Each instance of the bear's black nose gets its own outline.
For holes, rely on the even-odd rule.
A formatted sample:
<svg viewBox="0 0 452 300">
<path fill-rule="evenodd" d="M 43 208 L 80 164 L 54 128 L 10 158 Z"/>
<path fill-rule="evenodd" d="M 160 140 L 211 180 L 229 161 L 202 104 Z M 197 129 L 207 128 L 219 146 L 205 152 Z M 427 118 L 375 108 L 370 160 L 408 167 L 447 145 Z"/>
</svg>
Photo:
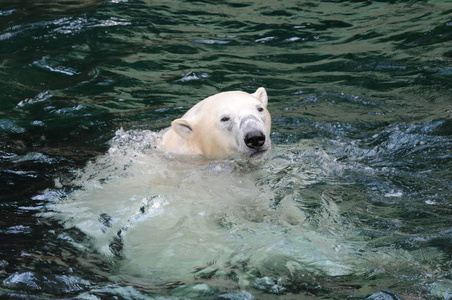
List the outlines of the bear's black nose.
<svg viewBox="0 0 452 300">
<path fill-rule="evenodd" d="M 244 141 L 247 147 L 254 149 L 261 147 L 265 142 L 265 136 L 262 132 L 258 131 L 251 131 L 253 132 L 248 132 L 245 136 Z"/>
</svg>

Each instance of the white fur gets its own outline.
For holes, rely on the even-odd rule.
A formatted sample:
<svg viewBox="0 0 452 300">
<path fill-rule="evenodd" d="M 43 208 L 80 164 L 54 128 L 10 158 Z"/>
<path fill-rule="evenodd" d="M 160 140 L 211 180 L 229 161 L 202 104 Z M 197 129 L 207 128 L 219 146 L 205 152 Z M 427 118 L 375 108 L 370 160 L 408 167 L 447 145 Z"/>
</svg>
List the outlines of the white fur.
<svg viewBox="0 0 452 300">
<path fill-rule="evenodd" d="M 224 158 L 239 153 L 247 157 L 260 158 L 266 155 L 271 148 L 270 134 L 271 126 L 271 117 L 267 109 L 268 99 L 267 94 L 264 88 L 259 88 L 254 94 L 239 91 L 225 92 L 214 95 L 203 100 L 194 106 L 179 119 L 174 120 L 171 127 L 164 132 L 161 140 L 160 149 L 172 153 L 185 155 L 200 156 L 213 159 Z M 262 132 L 265 137 L 265 143 L 258 149 L 251 149 L 244 143 L 245 135 L 252 130 Z"/>
</svg>

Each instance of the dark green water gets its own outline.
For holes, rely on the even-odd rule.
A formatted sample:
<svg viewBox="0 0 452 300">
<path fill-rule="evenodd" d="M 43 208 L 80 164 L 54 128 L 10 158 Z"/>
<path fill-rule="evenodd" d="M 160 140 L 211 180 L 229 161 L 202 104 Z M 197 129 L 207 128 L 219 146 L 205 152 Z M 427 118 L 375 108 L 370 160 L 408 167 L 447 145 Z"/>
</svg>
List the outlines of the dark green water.
<svg viewBox="0 0 452 300">
<path fill-rule="evenodd" d="M 385 288 L 406 299 L 452 299 L 452 20 L 452 1 L 442 1 L 226 1 L 75 1 L 1 1 L 0 9 L 0 297 L 23 298 L 131 299 L 193 297 L 237 299 L 248 298 L 265 299 L 342 298 L 361 299 Z M 55 180 L 69 186 L 75 170 L 104 153 L 117 128 L 155 131 L 164 128 L 202 98 L 222 91 L 239 90 L 254 92 L 260 85 L 266 88 L 270 99 L 269 110 L 272 115 L 272 139 L 276 154 L 271 159 L 293 160 L 293 164 L 278 172 L 272 169 L 271 187 L 280 195 L 298 193 L 302 199 L 305 211 L 315 216 L 321 206 L 319 194 L 338 206 L 343 223 L 354 227 L 357 236 L 373 245 L 376 252 L 382 248 L 405 251 L 414 257 L 412 266 L 381 266 L 379 271 L 363 275 L 325 276 L 307 273 L 304 280 L 295 280 L 278 290 L 257 282 L 242 290 L 218 286 L 210 292 L 180 294 L 182 282 L 160 283 L 148 278 L 117 279 L 116 267 L 94 251 L 82 250 L 60 236 L 69 236 L 82 242 L 84 233 L 63 227 L 55 220 L 37 216 L 47 203 L 42 191 L 57 188 Z M 287 179 L 303 173 L 305 164 L 315 165 L 327 175 L 324 181 L 307 187 L 291 186 Z"/>
</svg>

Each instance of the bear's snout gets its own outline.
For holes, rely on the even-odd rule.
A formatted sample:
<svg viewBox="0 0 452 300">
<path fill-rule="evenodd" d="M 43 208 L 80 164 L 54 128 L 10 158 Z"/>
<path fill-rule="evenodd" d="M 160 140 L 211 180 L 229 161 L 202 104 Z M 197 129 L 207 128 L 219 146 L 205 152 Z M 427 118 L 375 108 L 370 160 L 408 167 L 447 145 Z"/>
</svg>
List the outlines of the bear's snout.
<svg viewBox="0 0 452 300">
<path fill-rule="evenodd" d="M 264 134 L 260 131 L 251 131 L 253 132 L 248 132 L 245 136 L 244 141 L 247 147 L 252 148 L 250 149 L 255 149 L 259 148 L 264 145 L 266 138 Z"/>
</svg>

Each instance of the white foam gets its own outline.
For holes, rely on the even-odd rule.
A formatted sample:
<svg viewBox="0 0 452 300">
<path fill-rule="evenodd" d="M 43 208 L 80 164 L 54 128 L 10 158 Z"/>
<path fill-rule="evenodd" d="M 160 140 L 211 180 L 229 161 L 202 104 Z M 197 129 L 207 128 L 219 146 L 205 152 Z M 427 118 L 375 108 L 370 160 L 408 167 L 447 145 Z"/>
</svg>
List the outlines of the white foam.
<svg viewBox="0 0 452 300">
<path fill-rule="evenodd" d="M 151 277 L 163 280 L 188 280 L 213 274 L 220 277 L 232 271 L 238 274 L 240 283 L 247 284 L 255 271 L 268 276 L 294 276 L 307 272 L 337 276 L 359 272 L 364 260 L 369 261 L 371 257 L 362 252 L 363 245 L 351 240 L 349 229 L 342 220 L 339 209 L 333 200 L 325 194 L 320 196 L 318 216 L 306 215 L 303 205 L 303 188 L 323 181 L 332 170 L 322 171 L 326 162 L 325 153 L 316 156 L 322 162 L 302 161 L 304 157 L 294 155 L 287 149 L 280 148 L 273 157 L 260 165 L 254 165 L 242 160 L 207 161 L 199 159 L 176 160 L 156 151 L 155 144 L 158 134 L 148 131 L 127 131 L 119 130 L 112 142 L 109 152 L 80 170 L 74 186 L 80 186 L 66 197 L 53 198 L 59 193 L 49 191 L 48 216 L 59 219 L 67 227 L 77 227 L 91 238 L 92 247 L 107 257 L 114 257 L 116 253 L 112 243 L 119 243 L 122 259 L 118 266 L 119 273 Z M 316 155 L 315 150 L 305 157 Z M 278 205 L 273 205 L 278 198 Z"/>
</svg>

